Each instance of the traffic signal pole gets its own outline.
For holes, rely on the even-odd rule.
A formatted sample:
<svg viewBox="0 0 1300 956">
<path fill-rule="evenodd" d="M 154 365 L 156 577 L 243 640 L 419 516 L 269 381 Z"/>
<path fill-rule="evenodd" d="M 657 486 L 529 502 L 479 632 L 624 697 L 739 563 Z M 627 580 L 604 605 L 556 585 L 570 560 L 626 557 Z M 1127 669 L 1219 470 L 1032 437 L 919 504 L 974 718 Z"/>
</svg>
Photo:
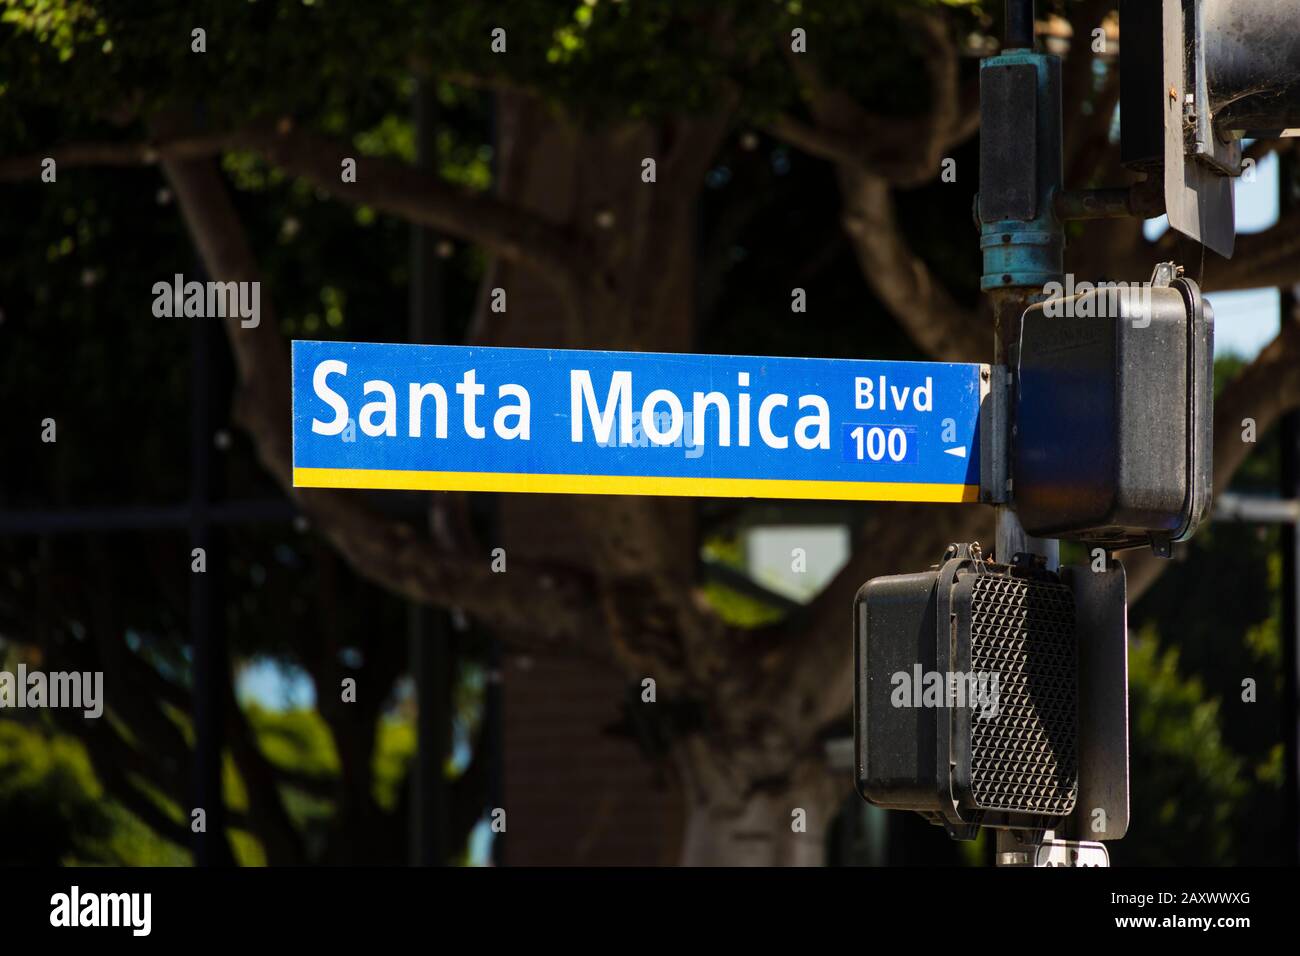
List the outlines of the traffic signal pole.
<svg viewBox="0 0 1300 956">
<path fill-rule="evenodd" d="M 1064 231 L 1054 206 L 1063 184 L 1060 59 L 1035 50 L 1034 0 L 1006 0 L 1005 41 L 1002 52 L 981 62 L 981 135 L 980 194 L 977 201 L 983 259 L 982 290 L 990 295 L 994 324 L 994 364 L 1008 370 L 993 385 L 1007 390 L 1003 401 L 995 401 L 995 453 L 1003 458 L 993 469 L 1003 487 L 991 488 L 996 516 L 994 558 L 1001 563 L 1010 563 L 1017 554 L 1038 554 L 1053 571 L 1059 566 L 1059 541 L 1027 536 L 1016 514 L 1008 464 L 1015 433 L 1013 390 L 1022 315 L 1029 305 L 1043 298 L 1046 285 L 1063 280 Z M 1033 837 L 1011 830 L 997 830 L 996 861 L 998 865 L 1032 865 L 1037 857 Z"/>
<path fill-rule="evenodd" d="M 983 257 L 982 289 L 990 295 L 994 318 L 995 364 L 1008 370 L 1003 387 L 1012 387 L 1021 317 L 1029 304 L 1042 298 L 1047 284 L 1063 280 L 1064 231 L 1054 206 L 1063 183 L 1059 58 L 1035 51 L 1033 0 L 1006 0 L 1006 40 L 1003 52 L 981 63 L 981 138 L 979 216 Z M 1011 502 L 1013 491 L 1005 477 L 1002 488 L 992 489 L 997 510 L 996 558 L 1007 563 L 1017 553 L 1040 553 L 1054 567 L 1060 554 L 1057 542 L 1030 538 L 1023 532 Z M 1002 441 L 995 442 L 1000 452 L 1009 450 L 1015 423 L 1009 420 L 1013 401 L 999 404 L 1008 414 L 993 425 L 1002 432 Z"/>
<path fill-rule="evenodd" d="M 1002 387 L 1012 388 L 1022 316 L 1028 306 L 1044 297 L 1047 284 L 1063 281 L 1064 232 L 1054 204 L 1063 187 L 1060 59 L 1034 49 L 1034 0 L 1006 0 L 1006 42 L 1002 53 L 981 63 L 981 141 L 979 214 L 983 259 L 982 289 L 989 294 L 993 311 L 995 364 L 1009 370 Z M 1054 568 L 1059 561 L 1059 542 L 1027 536 L 1015 514 L 1009 477 L 1002 478 L 1003 487 L 991 489 L 997 517 L 995 557 L 1006 563 L 1017 553 L 1039 554 Z M 1003 440 L 994 442 L 1000 453 L 1008 452 L 1014 436 L 1013 403 L 1010 398 L 994 405 L 1007 411 L 994 425 Z M 1009 475 L 1007 467 L 995 473 Z"/>
</svg>

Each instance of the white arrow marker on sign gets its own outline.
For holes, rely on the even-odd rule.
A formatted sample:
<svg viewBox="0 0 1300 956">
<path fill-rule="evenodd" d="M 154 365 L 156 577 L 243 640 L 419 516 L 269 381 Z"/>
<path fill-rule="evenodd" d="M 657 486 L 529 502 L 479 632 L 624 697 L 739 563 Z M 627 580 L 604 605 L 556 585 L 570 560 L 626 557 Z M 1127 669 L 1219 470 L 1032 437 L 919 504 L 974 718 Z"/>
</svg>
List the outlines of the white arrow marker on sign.
<svg viewBox="0 0 1300 956">
<path fill-rule="evenodd" d="M 957 457 L 962 458 L 966 458 L 967 450 L 963 445 L 958 447 L 945 449 L 945 453 Z"/>
</svg>

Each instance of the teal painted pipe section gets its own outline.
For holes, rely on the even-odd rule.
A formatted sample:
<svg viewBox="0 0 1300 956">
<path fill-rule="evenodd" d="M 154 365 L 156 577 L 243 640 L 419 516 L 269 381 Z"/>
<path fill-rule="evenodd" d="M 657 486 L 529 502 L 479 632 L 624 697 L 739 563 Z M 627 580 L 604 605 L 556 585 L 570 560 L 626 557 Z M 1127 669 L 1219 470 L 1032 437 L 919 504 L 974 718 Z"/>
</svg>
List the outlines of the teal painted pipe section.
<svg viewBox="0 0 1300 956">
<path fill-rule="evenodd" d="M 1037 77 L 1036 92 L 1035 127 L 1020 131 L 1024 149 L 1036 150 L 1036 189 L 1034 218 L 1028 220 L 1010 219 L 981 223 L 981 248 L 983 256 L 982 290 L 1043 287 L 1063 279 L 1064 232 L 1055 210 L 1055 197 L 1062 187 L 1061 80 L 1060 60 L 1057 56 L 1026 50 L 1012 50 L 982 60 L 981 69 L 1026 65 L 1033 66 Z M 999 176 L 999 170 L 982 170 L 982 176 L 989 178 Z M 990 183 L 981 182 L 981 189 L 989 188 Z"/>
</svg>

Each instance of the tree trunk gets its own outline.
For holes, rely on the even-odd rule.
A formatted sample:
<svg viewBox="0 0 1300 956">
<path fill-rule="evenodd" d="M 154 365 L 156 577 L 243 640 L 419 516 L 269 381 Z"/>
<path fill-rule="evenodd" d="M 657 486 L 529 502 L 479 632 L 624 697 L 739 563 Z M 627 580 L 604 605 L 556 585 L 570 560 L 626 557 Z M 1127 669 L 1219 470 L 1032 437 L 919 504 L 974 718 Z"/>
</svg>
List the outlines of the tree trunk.
<svg viewBox="0 0 1300 956">
<path fill-rule="evenodd" d="M 481 309 L 472 337 L 483 344 L 531 347 L 689 351 L 694 329 L 693 279 L 694 225 L 693 204 L 683 209 L 656 196 L 668 186 L 640 181 L 641 158 L 656 156 L 655 132 L 646 125 L 588 132 L 560 120 L 539 103 L 520 97 L 501 97 L 499 193 L 502 198 L 589 238 L 593 251 L 591 288 L 582 301 L 566 301 L 534 271 L 498 262 L 489 270 L 485 288 L 503 287 L 507 295 L 506 313 Z M 601 580 L 653 582 L 643 594 L 688 601 L 695 570 L 694 504 L 691 500 L 637 496 L 524 495 L 500 497 L 500 529 L 508 557 L 532 557 L 583 570 Z M 616 635 L 615 646 L 624 648 L 623 665 L 645 671 L 633 649 L 644 643 L 645 635 Z M 592 635 L 593 650 L 610 644 L 606 635 Z M 628 676 L 656 677 L 647 672 Z"/>
<path fill-rule="evenodd" d="M 811 761 L 788 779 L 778 778 L 725 789 L 712 786 L 690 798 L 680 863 L 689 866 L 820 866 L 826 863 L 827 841 L 832 822 L 849 791 L 847 777 L 835 778 L 822 761 Z"/>
<path fill-rule="evenodd" d="M 708 743 L 695 734 L 675 741 L 688 822 L 679 861 L 692 865 L 820 864 L 824 859 L 826 831 L 846 787 L 834 787 L 820 758 L 792 772 L 799 759 L 783 743 L 780 760 L 757 750 L 729 697 L 701 675 L 722 649 L 683 631 L 682 618 L 694 604 L 698 546 L 694 499 L 640 496 L 513 495 L 500 498 L 500 533 L 509 557 L 542 558 L 579 568 L 602 581 L 617 600 L 638 601 L 638 614 L 616 617 L 637 622 L 635 632 L 591 635 L 592 649 L 612 656 L 630 683 L 655 678 L 660 702 L 641 704 L 665 713 L 675 692 L 702 706 Z M 505 288 L 508 305 L 505 314 L 480 309 L 472 338 L 492 345 L 690 351 L 694 340 L 697 182 L 676 181 L 666 152 L 681 147 L 647 124 L 587 132 L 557 119 L 531 100 L 505 96 L 500 115 L 498 195 L 586 237 L 594 249 L 592 286 L 583 302 L 569 302 L 533 272 L 497 261 L 489 271 L 484 288 Z M 659 182 L 642 182 L 642 159 L 656 158 Z M 784 740 L 807 729 L 777 727 L 763 738 Z M 704 137 L 717 134 L 717 128 L 693 130 Z M 511 830 L 515 846 L 528 835 Z M 771 724 L 775 715 L 763 713 L 758 720 Z M 711 152 L 705 139 L 697 152 Z M 684 732 L 665 722 L 671 734 Z"/>
</svg>

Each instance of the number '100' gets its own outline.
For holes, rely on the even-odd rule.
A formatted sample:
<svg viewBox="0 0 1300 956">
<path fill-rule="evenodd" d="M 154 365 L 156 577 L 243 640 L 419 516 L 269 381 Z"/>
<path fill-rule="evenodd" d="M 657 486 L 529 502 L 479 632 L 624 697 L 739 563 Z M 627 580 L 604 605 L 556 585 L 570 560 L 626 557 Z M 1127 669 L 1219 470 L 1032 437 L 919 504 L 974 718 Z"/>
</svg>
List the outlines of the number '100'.
<svg viewBox="0 0 1300 956">
<path fill-rule="evenodd" d="M 882 461 L 887 457 L 894 462 L 902 462 L 907 456 L 907 434 L 902 428 L 895 427 L 887 429 L 879 426 L 866 427 L 861 425 L 854 428 L 849 434 L 856 444 L 856 454 L 858 460 L 868 459 L 872 461 Z"/>
</svg>

